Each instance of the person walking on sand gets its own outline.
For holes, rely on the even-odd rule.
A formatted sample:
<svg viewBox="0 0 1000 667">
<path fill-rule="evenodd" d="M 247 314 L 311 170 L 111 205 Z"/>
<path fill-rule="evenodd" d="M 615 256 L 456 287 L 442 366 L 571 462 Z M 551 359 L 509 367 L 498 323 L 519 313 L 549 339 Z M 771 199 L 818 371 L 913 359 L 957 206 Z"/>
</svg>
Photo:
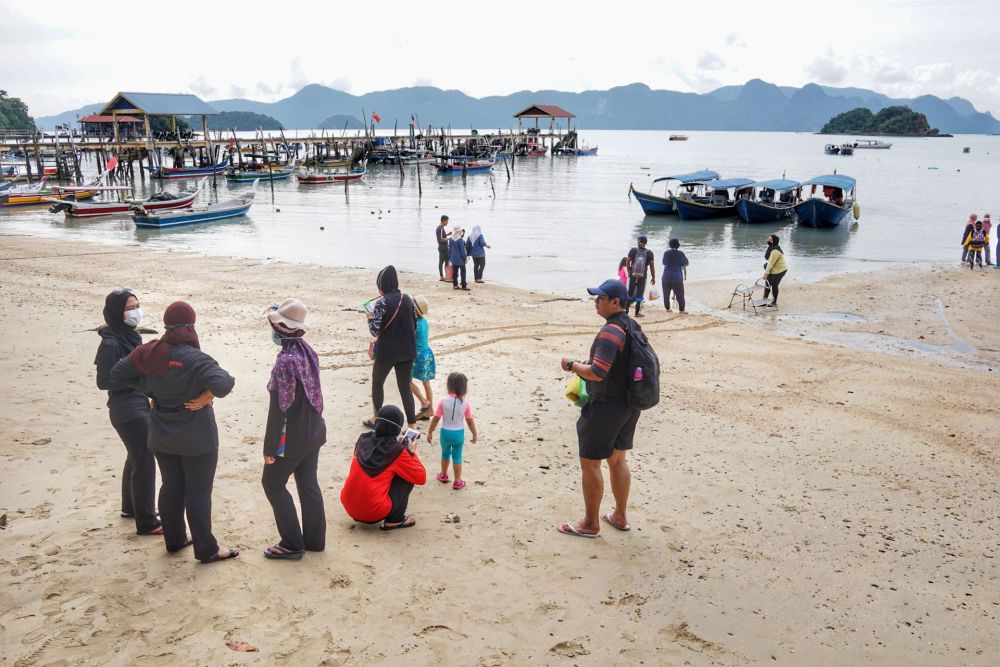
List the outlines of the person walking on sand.
<svg viewBox="0 0 1000 667">
<path fill-rule="evenodd" d="M 416 426 L 415 406 L 410 384 L 416 352 L 416 336 L 417 318 L 416 309 L 411 298 L 400 291 L 397 272 L 391 264 L 378 273 L 376 283 L 380 296 L 376 301 L 372 313 L 368 314 L 369 333 L 375 338 L 372 348 L 373 365 L 371 393 L 375 417 L 363 422 L 364 426 L 375 429 L 377 414 L 384 402 L 384 383 L 390 371 L 394 371 L 408 425 L 412 428 Z"/>
<path fill-rule="evenodd" d="M 449 219 L 448 215 L 442 215 L 439 224 L 435 229 L 438 251 L 438 261 L 439 281 L 447 281 L 445 274 L 445 268 L 449 263 L 449 234 L 447 230 Z"/>
<path fill-rule="evenodd" d="M 984 247 L 988 247 L 990 240 L 989 236 L 984 231 L 982 221 L 977 221 L 972 232 L 967 238 L 966 242 L 968 263 L 970 270 L 974 268 L 974 263 L 983 269 L 983 259 L 982 255 Z"/>
<path fill-rule="evenodd" d="M 468 251 L 464 235 L 464 229 L 457 227 L 453 229 L 451 239 L 449 242 L 449 259 L 453 269 L 452 277 L 453 289 L 459 289 L 459 272 L 461 275 L 461 289 L 468 291 L 466 266 L 468 259 Z"/>
<path fill-rule="evenodd" d="M 635 303 L 635 317 L 644 317 L 640 311 L 644 297 L 647 272 L 651 275 L 651 285 L 655 285 L 655 275 L 654 256 L 652 251 L 646 248 L 647 237 L 641 234 L 637 240 L 637 247 L 633 247 L 628 254 L 628 273 L 629 277 L 628 292 L 629 301 Z M 629 303 L 625 303 L 625 310 L 627 315 L 629 311 Z"/>
<path fill-rule="evenodd" d="M 978 217 L 977 213 L 971 213 L 962 235 L 962 246 L 963 250 L 962 255 L 962 261 L 963 265 L 967 261 L 968 255 L 968 244 L 969 238 L 975 228 Z"/>
<path fill-rule="evenodd" d="M 765 306 L 777 308 L 777 303 L 780 283 L 787 273 L 787 266 L 783 252 L 779 244 L 779 237 L 773 233 L 768 238 L 769 253 L 767 263 L 764 270 L 763 279 L 766 280 L 772 296 L 772 301 Z"/>
<path fill-rule="evenodd" d="M 484 237 L 480 226 L 476 225 L 472 229 L 468 242 L 469 249 L 469 253 L 473 260 L 474 280 L 477 283 L 484 283 L 483 277 L 486 261 L 486 249 L 491 248 Z"/>
<path fill-rule="evenodd" d="M 305 340 L 307 308 L 299 299 L 290 298 L 268 308 L 266 315 L 270 327 L 271 341 L 280 347 L 267 386 L 270 402 L 263 447 L 264 467 L 261 482 L 272 509 L 280 538 L 278 543 L 264 550 L 265 557 L 273 559 L 301 559 L 307 550 L 317 552 L 325 550 L 326 521 L 323 496 L 317 477 L 319 449 L 326 443 L 327 433 L 323 413 L 323 399 L 317 354 Z M 288 479 L 293 474 L 303 517 L 300 525 L 293 499 L 287 488 Z"/>
<path fill-rule="evenodd" d="M 436 364 L 434 355 L 429 344 L 429 324 L 427 318 L 429 307 L 426 298 L 419 295 L 413 298 L 417 314 L 416 341 L 417 354 L 413 367 L 411 385 L 411 392 L 420 404 L 420 410 L 416 418 L 421 421 L 428 419 L 433 411 L 433 393 L 431 381 L 436 377 Z M 418 384 L 422 384 L 423 392 Z"/>
<path fill-rule="evenodd" d="M 415 485 L 423 485 L 426 481 L 426 471 L 416 452 L 416 438 L 406 438 L 401 435 L 404 415 L 396 406 L 388 405 L 379 410 L 375 430 L 362 434 L 357 440 L 350 469 L 339 496 L 347 514 L 356 521 L 371 524 L 382 522 L 381 530 L 385 531 L 413 527 L 416 519 L 406 514 L 409 497 Z"/>
<path fill-rule="evenodd" d="M 136 388 L 152 399 L 153 405 L 149 418 L 149 445 L 159 465 L 162 483 L 159 495 L 159 507 L 167 552 L 176 552 L 193 543 L 195 557 L 204 564 L 234 558 L 240 554 L 237 550 L 221 547 L 212 533 L 212 491 L 218 459 L 219 438 L 212 399 L 226 397 L 236 382 L 214 359 L 202 351 L 195 328 L 196 314 L 189 304 L 179 301 L 168 305 L 163 318 L 166 331 L 163 338 L 140 345 L 112 368 L 112 381 Z M 185 529 L 185 513 L 192 535 L 188 538 Z"/>
<path fill-rule="evenodd" d="M 626 393 L 631 377 L 628 365 L 626 331 L 636 324 L 629 319 L 625 309 L 628 294 L 624 285 L 615 278 L 587 291 L 593 296 L 596 312 L 606 321 L 592 343 L 587 363 L 564 357 L 560 363 L 563 371 L 575 373 L 586 381 L 589 400 L 584 405 L 576 425 L 578 440 L 585 513 L 583 518 L 575 522 L 558 524 L 557 529 L 564 534 L 595 539 L 600 533 L 600 520 L 621 531 L 632 530 L 626 514 L 631 478 L 626 453 L 631 449 L 640 411 L 629 406 Z M 614 512 L 599 515 L 604 489 L 602 461 L 607 461 L 615 504 Z"/>
<path fill-rule="evenodd" d="M 628 272 L 627 268 L 628 262 L 628 257 L 623 257 L 620 261 L 618 269 L 618 278 L 621 282 L 627 286 L 629 281 L 628 278 Z"/>
<path fill-rule="evenodd" d="M 671 312 L 671 291 L 675 295 L 680 313 L 685 313 L 684 282 L 687 278 L 687 268 L 689 263 L 684 253 L 679 250 L 680 244 L 679 239 L 673 238 L 669 242 L 669 249 L 662 256 L 664 297 L 664 304 L 667 312 Z"/>
<path fill-rule="evenodd" d="M 142 311 L 137 296 L 126 287 L 109 293 L 105 300 L 103 315 L 106 324 L 97 330 L 101 340 L 95 359 L 97 387 L 108 392 L 107 404 L 110 421 L 126 448 L 126 457 L 122 474 L 121 517 L 134 519 L 137 533 L 141 535 L 162 535 L 162 528 L 155 509 L 156 462 L 147 444 L 148 432 L 149 402 L 145 395 L 130 386 L 114 382 L 111 378 L 111 370 L 118 361 L 127 356 L 143 342 L 137 330 L 142 318 Z"/>
<path fill-rule="evenodd" d="M 441 422 L 441 470 L 436 479 L 443 484 L 451 481 L 448 476 L 448 467 L 451 462 L 455 477 L 452 489 L 457 490 L 465 489 L 466 483 L 462 478 L 462 466 L 465 437 L 464 425 L 467 421 L 472 435 L 471 444 L 477 444 L 478 435 L 471 405 L 466 398 L 468 387 L 467 377 L 461 373 L 450 373 L 447 380 L 448 397 L 439 402 L 427 433 L 427 442 L 432 445 L 434 431 Z"/>
<path fill-rule="evenodd" d="M 983 218 L 982 225 L 987 240 L 991 236 L 992 223 L 990 213 L 986 213 Z M 989 242 L 984 245 L 985 263 L 988 266 L 994 264 L 991 260 L 991 252 Z M 998 262 L 1000 262 L 1000 256 L 998 256 Z"/>
</svg>

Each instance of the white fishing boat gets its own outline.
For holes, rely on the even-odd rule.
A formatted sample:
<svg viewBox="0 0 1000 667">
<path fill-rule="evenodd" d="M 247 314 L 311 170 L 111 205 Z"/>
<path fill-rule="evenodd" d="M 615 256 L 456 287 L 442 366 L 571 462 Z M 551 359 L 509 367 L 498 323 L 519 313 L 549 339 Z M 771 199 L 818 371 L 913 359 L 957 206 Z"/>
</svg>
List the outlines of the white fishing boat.
<svg viewBox="0 0 1000 667">
<path fill-rule="evenodd" d="M 856 139 L 854 145 L 854 149 L 887 149 L 891 148 L 892 144 L 891 142 L 885 142 L 880 140 L 866 139 Z"/>
</svg>

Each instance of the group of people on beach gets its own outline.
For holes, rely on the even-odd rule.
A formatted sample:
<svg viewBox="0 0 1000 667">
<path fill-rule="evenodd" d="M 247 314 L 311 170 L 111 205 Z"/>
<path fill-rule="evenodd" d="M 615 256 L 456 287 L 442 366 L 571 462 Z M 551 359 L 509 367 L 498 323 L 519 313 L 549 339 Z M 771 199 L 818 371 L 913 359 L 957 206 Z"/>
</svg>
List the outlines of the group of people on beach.
<svg viewBox="0 0 1000 667">
<path fill-rule="evenodd" d="M 484 283 L 483 277 L 486 263 L 486 249 L 491 248 L 484 237 L 480 226 L 474 226 L 468 238 L 465 237 L 465 230 L 457 226 L 448 231 L 449 216 L 442 215 L 435 232 L 438 249 L 438 266 L 439 280 L 443 282 L 451 281 L 454 289 L 469 291 L 467 276 L 467 266 L 470 256 L 473 262 L 473 277 L 475 283 Z"/>
<path fill-rule="evenodd" d="M 962 237 L 962 263 L 968 263 L 970 270 L 976 265 L 984 269 L 983 255 L 985 252 L 985 266 L 994 265 L 991 259 L 990 247 L 992 224 L 990 213 L 986 213 L 981 221 L 976 213 L 971 213 L 965 227 Z M 995 252 L 1000 263 L 1000 241 Z"/>
</svg>

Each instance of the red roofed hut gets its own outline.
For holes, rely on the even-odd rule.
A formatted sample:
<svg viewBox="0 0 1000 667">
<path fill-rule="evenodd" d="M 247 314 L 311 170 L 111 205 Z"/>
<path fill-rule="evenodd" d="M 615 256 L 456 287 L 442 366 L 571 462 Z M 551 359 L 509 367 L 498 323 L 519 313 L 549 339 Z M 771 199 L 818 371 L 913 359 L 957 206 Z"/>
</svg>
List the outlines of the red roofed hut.
<svg viewBox="0 0 1000 667">
<path fill-rule="evenodd" d="M 555 123 L 557 119 L 567 119 L 567 131 L 572 130 L 572 121 L 575 117 L 575 115 L 556 105 L 547 105 L 535 104 L 514 115 L 518 120 L 518 128 L 520 133 L 522 126 L 523 119 L 535 119 L 535 129 L 539 128 L 539 119 L 549 119 L 550 123 L 550 132 L 554 131 Z"/>
<path fill-rule="evenodd" d="M 85 116 L 78 121 L 85 136 L 104 137 L 114 136 L 114 127 L 115 117 L 111 115 L 95 115 Z M 123 135 L 136 137 L 143 135 L 143 119 L 133 116 L 123 115 L 125 116 L 116 116 L 120 131 Z"/>
</svg>

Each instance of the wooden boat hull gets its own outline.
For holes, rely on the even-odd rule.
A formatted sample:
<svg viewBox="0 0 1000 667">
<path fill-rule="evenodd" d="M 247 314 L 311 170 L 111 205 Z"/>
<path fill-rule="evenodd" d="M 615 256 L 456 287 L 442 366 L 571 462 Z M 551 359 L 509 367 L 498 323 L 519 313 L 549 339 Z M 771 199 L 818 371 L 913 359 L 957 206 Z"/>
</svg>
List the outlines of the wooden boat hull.
<svg viewBox="0 0 1000 667">
<path fill-rule="evenodd" d="M 852 213 L 853 201 L 848 200 L 842 207 L 819 198 L 811 198 L 795 206 L 795 211 L 798 217 L 799 224 L 809 227 L 834 227 L 839 225 Z"/>
<path fill-rule="evenodd" d="M 74 201 L 87 200 L 93 198 L 97 192 L 91 191 L 77 191 L 70 193 L 55 193 L 50 191 L 36 194 L 26 195 L 0 195 L 0 209 L 33 206 L 43 206 L 52 204 L 53 200 L 66 201 Z"/>
<path fill-rule="evenodd" d="M 252 201 L 243 205 L 222 210 L 183 211 L 172 214 L 168 213 L 162 213 L 148 216 L 136 215 L 131 218 L 137 227 L 146 228 L 164 228 L 223 220 L 245 215 L 252 205 Z"/>
<path fill-rule="evenodd" d="M 133 205 L 140 205 L 148 211 L 168 210 L 178 208 L 184 208 L 191 205 L 198 193 L 194 192 L 184 197 L 172 200 L 153 201 L 149 200 L 134 203 L 124 202 L 103 203 L 97 202 L 68 202 L 59 205 L 68 207 L 65 211 L 66 217 L 79 218 L 85 218 L 126 214 L 130 213 Z"/>
<path fill-rule="evenodd" d="M 261 170 L 227 173 L 225 176 L 227 182 L 248 183 L 259 180 L 264 182 L 272 180 L 287 180 L 293 173 L 291 169 L 273 169 L 270 174 L 266 170 Z"/>
<path fill-rule="evenodd" d="M 456 174 L 483 173 L 491 171 L 494 167 L 494 163 L 471 163 L 467 165 L 459 165 L 435 162 L 432 164 L 440 174 Z"/>
<path fill-rule="evenodd" d="M 333 174 L 312 174 L 310 175 L 298 174 L 297 177 L 299 184 L 308 185 L 320 185 L 338 183 L 346 181 L 358 181 L 366 175 L 366 170 L 349 173 Z"/>
<path fill-rule="evenodd" d="M 632 193 L 640 205 L 645 215 L 663 215 L 676 213 L 676 209 L 672 197 L 661 197 L 647 193 L 638 192 L 633 188 Z"/>
<path fill-rule="evenodd" d="M 160 167 L 151 172 L 153 177 L 163 179 L 195 178 L 221 174 L 230 166 L 228 157 L 222 162 L 212 166 L 192 168 L 176 168 Z"/>
<path fill-rule="evenodd" d="M 737 201 L 736 206 L 736 211 L 739 217 L 743 222 L 752 223 L 779 222 L 788 220 L 795 217 L 795 207 L 789 204 L 779 205 L 773 205 L 749 200 L 744 198 Z"/>
<path fill-rule="evenodd" d="M 678 214 L 683 221 L 731 217 L 736 217 L 736 207 L 735 203 L 731 205 L 714 205 L 686 199 L 680 199 L 675 196 L 672 200 Z"/>
</svg>

